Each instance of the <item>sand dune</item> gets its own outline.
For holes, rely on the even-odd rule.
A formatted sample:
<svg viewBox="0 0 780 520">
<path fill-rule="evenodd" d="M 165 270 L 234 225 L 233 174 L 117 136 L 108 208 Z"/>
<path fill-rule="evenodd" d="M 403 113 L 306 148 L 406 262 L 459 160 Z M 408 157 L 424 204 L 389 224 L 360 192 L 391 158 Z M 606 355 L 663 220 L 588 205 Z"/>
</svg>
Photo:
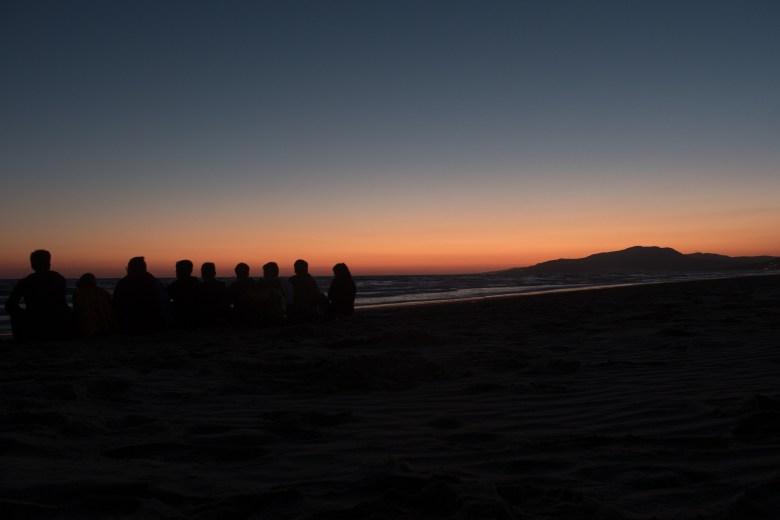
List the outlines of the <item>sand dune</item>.
<svg viewBox="0 0 780 520">
<path fill-rule="evenodd" d="M 780 277 L 757 277 L 571 293 L 362 313 L 350 321 L 260 331 L 212 332 L 21 346 L 4 342 L 0 359 L 0 454 L 3 466 L 0 505 L 3 518 L 28 517 L 315 518 L 776 518 L 780 503 Z"/>
</svg>

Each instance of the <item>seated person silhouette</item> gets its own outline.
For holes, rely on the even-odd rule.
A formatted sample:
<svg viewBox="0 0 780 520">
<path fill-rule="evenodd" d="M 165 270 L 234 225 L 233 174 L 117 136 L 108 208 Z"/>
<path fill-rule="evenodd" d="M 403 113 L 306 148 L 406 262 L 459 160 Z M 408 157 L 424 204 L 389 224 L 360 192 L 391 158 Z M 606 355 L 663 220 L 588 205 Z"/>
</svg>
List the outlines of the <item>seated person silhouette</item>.
<svg viewBox="0 0 780 520">
<path fill-rule="evenodd" d="M 288 310 L 288 314 L 292 319 L 299 320 L 305 320 L 313 318 L 318 315 L 322 302 L 323 296 L 316 281 L 308 271 L 308 263 L 304 260 L 300 259 L 295 261 L 294 266 L 295 275 L 289 278 L 289 282 L 292 287 L 293 295 L 293 300 L 292 304 Z"/>
<path fill-rule="evenodd" d="M 5 304 L 5 310 L 10 317 L 13 335 L 16 340 L 23 341 L 29 339 L 61 339 L 69 336 L 71 331 L 71 312 L 66 300 L 66 282 L 63 276 L 51 269 L 51 253 L 45 250 L 36 250 L 31 253 L 30 262 L 33 273 L 18 281 L 12 290 Z"/>
<path fill-rule="evenodd" d="M 229 286 L 229 297 L 232 308 L 232 321 L 235 325 L 242 326 L 252 326 L 257 324 L 259 317 L 259 304 L 257 298 L 255 283 L 250 277 L 250 267 L 245 263 L 241 262 L 235 266 L 236 280 Z"/>
<path fill-rule="evenodd" d="M 200 323 L 206 326 L 220 326 L 225 325 L 227 318 L 227 314 L 229 302 L 225 283 L 216 279 L 216 267 L 214 263 L 210 262 L 202 263 L 201 270 L 201 274 L 202 280 L 199 293 L 199 307 Z"/>
<path fill-rule="evenodd" d="M 356 293 L 356 286 L 354 282 L 350 271 L 346 264 L 342 263 L 337 263 L 333 268 L 334 277 L 331 283 L 328 293 L 328 297 L 330 304 L 329 308 L 331 313 L 338 316 L 348 316 L 354 314 L 354 305 Z"/>
<path fill-rule="evenodd" d="M 167 290 L 170 299 L 172 316 L 174 326 L 187 329 L 195 328 L 198 323 L 199 299 L 199 287 L 200 283 L 196 277 L 192 276 L 193 269 L 193 265 L 192 261 L 184 259 L 176 262 L 175 266 L 176 272 L 176 280 L 169 284 Z"/>
<path fill-rule="evenodd" d="M 269 262 L 263 265 L 263 278 L 257 281 L 257 288 L 258 296 L 261 307 L 262 321 L 266 324 L 277 324 L 284 320 L 286 309 L 286 295 L 279 277 L 279 268 L 277 263 L 273 262 Z"/>
<path fill-rule="evenodd" d="M 167 294 L 162 285 L 152 274 L 148 272 L 144 257 L 134 257 L 128 262 L 127 275 L 118 282 L 114 291 L 114 305 L 121 330 L 129 334 L 138 334 L 152 332 L 164 328 L 167 316 Z"/>
<path fill-rule="evenodd" d="M 113 333 L 118 328 L 110 294 L 105 289 L 98 287 L 95 275 L 91 273 L 86 273 L 79 278 L 73 296 L 73 308 L 77 332 L 84 337 L 91 337 Z"/>
</svg>

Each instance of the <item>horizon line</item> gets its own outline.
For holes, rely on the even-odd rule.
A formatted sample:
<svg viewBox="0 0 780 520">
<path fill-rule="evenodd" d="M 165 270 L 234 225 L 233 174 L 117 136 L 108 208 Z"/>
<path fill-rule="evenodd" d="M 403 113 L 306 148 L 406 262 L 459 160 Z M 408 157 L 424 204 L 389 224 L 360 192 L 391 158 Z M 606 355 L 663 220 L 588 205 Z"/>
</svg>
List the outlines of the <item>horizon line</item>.
<svg viewBox="0 0 780 520">
<path fill-rule="evenodd" d="M 615 249 L 601 250 L 584 254 L 580 256 L 561 256 L 540 261 L 521 264 L 482 264 L 482 269 L 477 262 L 471 271 L 467 265 L 455 265 L 451 271 L 444 266 L 427 265 L 411 266 L 407 269 L 400 267 L 391 268 L 386 271 L 367 268 L 361 273 L 360 262 L 349 268 L 353 271 L 358 271 L 354 276 L 462 276 L 490 274 L 504 271 L 527 268 L 542 263 L 559 260 L 574 260 L 586 258 L 593 255 L 623 251 L 634 248 L 648 248 L 671 249 L 685 255 L 698 254 L 714 254 L 733 257 L 767 257 L 780 258 L 780 254 L 765 253 L 732 255 L 702 251 L 683 252 L 678 248 L 670 246 L 646 245 L 639 245 L 635 244 Z M 0 278 L 4 280 L 18 278 L 30 273 L 29 265 L 25 263 L 23 268 L 21 262 L 17 265 L 10 268 L 8 273 L 3 273 Z M 109 274 L 100 269 L 80 270 L 81 274 L 88 272 L 93 272 L 100 278 L 120 278 L 125 276 L 124 267 L 117 271 L 111 269 Z M 81 275 L 69 275 L 74 271 L 73 262 L 63 262 L 64 268 L 60 270 L 56 268 L 58 262 L 54 261 L 52 270 L 67 274 L 66 278 L 77 278 Z M 314 276 L 331 276 L 331 268 L 316 264 L 310 267 L 310 273 Z M 174 261 L 166 260 L 166 266 L 170 261 L 170 266 L 161 270 L 163 274 L 155 275 L 161 278 L 171 278 L 175 276 Z M 150 264 L 149 272 L 161 272 L 158 261 Z M 229 268 L 229 276 L 218 275 L 218 278 L 229 278 L 233 276 L 233 269 Z M 282 268 L 279 273 L 287 276 L 288 271 L 292 273 L 291 269 Z M 193 262 L 196 266 L 194 272 L 198 272 L 198 264 L 205 262 Z M 258 262 L 257 267 L 261 266 L 266 261 Z M 52 256 L 56 258 L 56 252 Z M 391 269 L 401 269 L 396 271 Z"/>
</svg>

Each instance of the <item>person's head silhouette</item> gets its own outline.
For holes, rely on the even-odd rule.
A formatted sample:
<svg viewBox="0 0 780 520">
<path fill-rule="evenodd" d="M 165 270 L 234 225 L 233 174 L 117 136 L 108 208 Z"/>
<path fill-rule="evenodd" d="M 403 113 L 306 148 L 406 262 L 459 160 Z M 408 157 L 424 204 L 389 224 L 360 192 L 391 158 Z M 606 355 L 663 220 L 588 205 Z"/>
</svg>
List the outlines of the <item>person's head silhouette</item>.
<svg viewBox="0 0 780 520">
<path fill-rule="evenodd" d="M 187 259 L 183 259 L 176 262 L 175 266 L 177 279 L 184 279 L 188 278 L 192 275 L 193 269 L 193 262 Z"/>
<path fill-rule="evenodd" d="M 214 262 L 204 262 L 201 267 L 201 275 L 204 280 L 212 280 L 216 278 L 216 268 Z"/>
<path fill-rule="evenodd" d="M 93 288 L 97 287 L 97 283 L 95 275 L 92 273 L 84 273 L 79 279 L 76 284 L 76 287 L 81 289 L 86 288 Z"/>
<path fill-rule="evenodd" d="M 248 278 L 250 273 L 250 268 L 248 264 L 242 262 L 235 265 L 235 273 L 237 278 L 241 279 Z"/>
<path fill-rule="evenodd" d="M 144 256 L 138 256 L 130 259 L 127 266 L 127 271 L 128 275 L 136 275 L 143 274 L 147 272 L 147 267 Z"/>
<path fill-rule="evenodd" d="M 351 273 L 348 267 L 345 263 L 339 263 L 333 266 L 333 273 L 336 278 L 351 279 L 352 277 Z"/>
<path fill-rule="evenodd" d="M 302 259 L 299 259 L 294 262 L 294 271 L 297 275 L 301 275 L 308 274 L 308 262 Z"/>
<path fill-rule="evenodd" d="M 51 253 L 46 250 L 34 250 L 30 255 L 30 260 L 31 268 L 36 272 L 46 272 L 50 270 L 51 264 Z"/>
<path fill-rule="evenodd" d="M 264 264 L 262 268 L 263 270 L 263 274 L 264 278 L 269 279 L 278 278 L 279 274 L 279 268 L 277 262 L 269 262 Z"/>
</svg>

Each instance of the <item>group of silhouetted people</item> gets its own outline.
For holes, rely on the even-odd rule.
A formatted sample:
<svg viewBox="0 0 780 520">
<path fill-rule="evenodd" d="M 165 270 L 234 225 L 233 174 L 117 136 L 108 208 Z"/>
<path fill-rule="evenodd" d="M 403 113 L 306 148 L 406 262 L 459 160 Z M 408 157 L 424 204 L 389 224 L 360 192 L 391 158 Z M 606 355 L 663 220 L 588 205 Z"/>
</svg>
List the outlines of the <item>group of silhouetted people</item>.
<svg viewBox="0 0 780 520">
<path fill-rule="evenodd" d="M 287 279 L 280 278 L 278 265 L 273 261 L 263 265 L 263 277 L 256 279 L 250 278 L 250 266 L 240 262 L 235 268 L 236 279 L 229 285 L 217 279 L 215 263 L 208 262 L 201 265 L 201 280 L 193 275 L 194 264 L 189 260 L 176 261 L 176 279 L 166 287 L 148 271 L 144 257 L 131 258 L 127 266 L 127 275 L 116 284 L 113 294 L 98 286 L 95 276 L 88 272 L 79 278 L 73 296 L 73 309 L 67 304 L 65 278 L 51 269 L 51 254 L 44 250 L 36 250 L 29 256 L 33 273 L 18 282 L 7 300 L 5 308 L 10 317 L 14 339 L 61 339 L 75 335 L 89 337 L 119 332 L 137 334 L 157 331 L 170 327 L 185 329 L 208 327 L 256 327 L 293 322 L 303 322 L 325 317 L 348 316 L 354 313 L 356 286 L 346 264 L 340 263 L 333 267 L 334 276 L 327 294 L 322 293 L 305 260 L 297 260 L 294 264 L 295 275 Z"/>
</svg>

